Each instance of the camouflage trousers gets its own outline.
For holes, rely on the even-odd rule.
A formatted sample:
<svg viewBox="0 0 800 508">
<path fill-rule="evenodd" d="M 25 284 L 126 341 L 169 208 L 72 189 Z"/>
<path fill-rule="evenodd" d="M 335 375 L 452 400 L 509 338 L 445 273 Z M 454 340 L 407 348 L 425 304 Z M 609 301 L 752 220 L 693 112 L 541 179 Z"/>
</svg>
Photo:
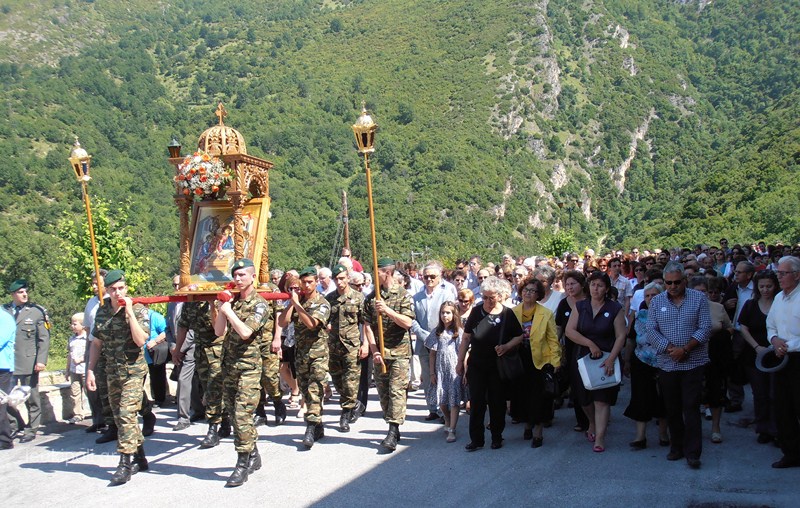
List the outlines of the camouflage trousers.
<svg viewBox="0 0 800 508">
<path fill-rule="evenodd" d="M 124 364 L 106 363 L 106 369 L 108 392 L 108 398 L 118 431 L 118 438 L 117 451 L 122 454 L 132 454 L 144 440 L 138 421 L 138 416 L 142 403 L 142 387 L 145 377 L 148 372 L 147 365 L 142 362 L 135 364 Z"/>
<path fill-rule="evenodd" d="M 305 421 L 312 424 L 321 423 L 322 407 L 322 402 L 324 395 L 324 385 L 328 372 L 328 351 L 326 342 L 317 341 L 309 345 L 297 343 L 295 362 L 297 380 L 306 405 Z"/>
<path fill-rule="evenodd" d="M 406 411 L 407 386 L 409 381 L 409 370 L 410 360 L 406 357 L 396 359 L 384 359 L 386 366 L 386 373 L 381 373 L 381 365 L 374 364 L 374 377 L 385 422 L 390 423 L 403 424 L 405 419 Z"/>
<path fill-rule="evenodd" d="M 277 353 L 262 350 L 262 362 L 261 385 L 266 395 L 273 400 L 278 400 L 282 398 L 282 394 L 280 386 L 280 375 L 279 371 L 280 365 L 280 360 Z"/>
<path fill-rule="evenodd" d="M 223 386 L 223 403 L 226 410 L 230 415 L 234 430 L 234 444 L 237 452 L 252 452 L 259 435 L 253 423 L 253 415 L 260 398 L 260 387 L 261 369 L 257 365 L 250 369 L 237 369 L 227 363 L 223 368 L 225 375 Z"/>
<path fill-rule="evenodd" d="M 115 422 L 114 415 L 109 400 L 108 384 L 106 372 L 106 362 L 105 355 L 101 352 L 95 366 L 95 376 L 96 388 L 101 407 L 102 418 L 104 423 L 109 426 L 113 425 Z"/>
<path fill-rule="evenodd" d="M 196 345 L 195 350 L 195 368 L 202 386 L 205 400 L 205 408 L 207 419 L 210 424 L 217 424 L 221 422 L 223 414 L 223 386 L 224 376 L 221 363 L 223 348 L 222 343 L 203 346 Z"/>
<path fill-rule="evenodd" d="M 329 341 L 329 372 L 337 391 L 340 395 L 340 404 L 343 410 L 347 410 L 355 408 L 357 400 L 357 395 L 361 372 L 361 367 L 358 361 L 358 347 L 349 347 L 343 344 L 338 339 L 334 341 Z"/>
</svg>

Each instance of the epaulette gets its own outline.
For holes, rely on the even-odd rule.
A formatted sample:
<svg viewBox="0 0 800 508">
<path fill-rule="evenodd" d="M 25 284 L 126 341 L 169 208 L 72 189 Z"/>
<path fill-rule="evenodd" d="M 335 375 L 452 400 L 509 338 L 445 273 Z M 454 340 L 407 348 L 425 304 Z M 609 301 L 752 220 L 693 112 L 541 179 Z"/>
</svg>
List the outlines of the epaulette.
<svg viewBox="0 0 800 508">
<path fill-rule="evenodd" d="M 37 309 L 42 313 L 45 325 L 45 328 L 49 330 L 51 326 L 49 319 L 49 317 L 45 308 L 40 305 L 33 303 L 28 302 L 29 305 Z"/>
</svg>

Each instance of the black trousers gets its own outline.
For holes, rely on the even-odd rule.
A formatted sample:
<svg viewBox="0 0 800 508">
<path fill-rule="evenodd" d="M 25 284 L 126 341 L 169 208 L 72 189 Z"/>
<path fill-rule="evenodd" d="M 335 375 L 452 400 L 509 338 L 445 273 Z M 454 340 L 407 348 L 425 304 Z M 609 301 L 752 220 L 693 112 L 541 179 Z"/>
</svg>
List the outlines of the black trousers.
<svg viewBox="0 0 800 508">
<path fill-rule="evenodd" d="M 504 385 L 499 376 L 494 358 L 490 358 L 488 365 L 470 361 L 468 366 L 467 377 L 470 389 L 470 409 L 469 432 L 472 443 L 481 446 L 485 443 L 485 433 L 484 422 L 487 405 L 489 410 L 492 442 L 502 442 L 502 434 L 505 426 L 506 398 L 504 391 Z"/>
<path fill-rule="evenodd" d="M 777 372 L 775 376 L 776 387 L 775 391 L 776 397 L 775 402 L 777 414 L 777 421 L 778 439 L 783 453 L 786 458 L 793 461 L 800 460 L 800 353 L 790 353 L 788 362 L 785 368 Z"/>
<path fill-rule="evenodd" d="M 0 404 L 0 443 L 8 444 L 12 443 L 11 434 L 11 428 L 9 420 L 8 404 Z M 11 370 L 0 370 L 0 389 L 6 393 L 10 392 L 12 388 L 12 382 L 13 376 Z"/>
<path fill-rule="evenodd" d="M 167 385 L 166 364 L 156 365 L 148 365 L 151 394 L 154 402 L 158 405 L 162 405 L 165 401 L 167 393 Z"/>
<path fill-rule="evenodd" d="M 357 400 L 361 402 L 365 409 L 368 401 L 370 382 L 370 377 L 372 370 L 370 367 L 370 356 L 366 358 L 358 360 L 361 367 L 361 371 L 357 395 Z"/>
<path fill-rule="evenodd" d="M 702 395 L 705 366 L 701 366 L 690 370 L 682 371 L 659 371 L 659 384 L 664 402 L 671 439 L 671 452 L 682 452 L 687 459 L 699 459 L 702 451 L 702 421 L 699 409 Z"/>
</svg>

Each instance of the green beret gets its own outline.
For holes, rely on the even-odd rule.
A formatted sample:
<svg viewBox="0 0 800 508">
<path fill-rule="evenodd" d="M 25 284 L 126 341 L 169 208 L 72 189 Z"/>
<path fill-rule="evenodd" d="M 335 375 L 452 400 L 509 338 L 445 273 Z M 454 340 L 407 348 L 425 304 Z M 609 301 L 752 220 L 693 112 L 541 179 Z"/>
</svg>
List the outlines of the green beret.
<svg viewBox="0 0 800 508">
<path fill-rule="evenodd" d="M 104 278 L 104 286 L 108 287 L 109 286 L 119 281 L 124 279 L 124 275 L 125 275 L 123 270 L 110 270 Z"/>
<path fill-rule="evenodd" d="M 340 264 L 336 264 L 332 269 L 332 276 L 334 277 L 344 272 L 345 273 L 347 272 L 347 268 Z"/>
<path fill-rule="evenodd" d="M 378 261 L 378 268 L 382 268 L 395 265 L 395 261 L 393 259 L 389 258 L 380 258 Z"/>
<path fill-rule="evenodd" d="M 317 272 L 316 268 L 313 266 L 308 266 L 304 268 L 299 272 L 299 277 L 303 277 L 305 276 L 312 275 L 316 277 L 318 275 Z"/>
<path fill-rule="evenodd" d="M 18 279 L 11 283 L 8 287 L 8 291 L 9 293 L 13 293 L 23 288 L 27 288 L 28 284 L 26 280 L 24 279 Z"/>
<path fill-rule="evenodd" d="M 252 260 L 247 258 L 236 260 L 232 266 L 231 273 L 232 277 L 237 270 L 249 267 L 254 267 L 254 264 Z"/>
</svg>

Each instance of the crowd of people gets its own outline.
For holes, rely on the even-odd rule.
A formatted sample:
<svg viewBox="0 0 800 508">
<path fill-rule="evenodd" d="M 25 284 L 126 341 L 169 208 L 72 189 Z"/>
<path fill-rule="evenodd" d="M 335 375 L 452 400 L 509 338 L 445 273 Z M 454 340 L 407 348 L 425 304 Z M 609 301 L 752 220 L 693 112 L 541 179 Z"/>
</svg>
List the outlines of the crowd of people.
<svg viewBox="0 0 800 508">
<path fill-rule="evenodd" d="M 604 453 L 611 409 L 617 402 L 622 374 L 630 378 L 630 401 L 623 414 L 633 422 L 631 450 L 647 449 L 647 423 L 656 420 L 659 446 L 668 447 L 667 460 L 685 459 L 690 468 L 701 468 L 703 415 L 711 421 L 710 442 L 722 443 L 721 414 L 741 412 L 745 385 L 751 384 L 754 411 L 753 424 L 758 444 L 775 443 L 783 453 L 774 468 L 800 467 L 800 281 L 800 245 L 733 245 L 722 239 L 718 247 L 698 244 L 694 248 L 616 251 L 599 256 L 591 249 L 558 257 L 504 257 L 496 265 L 475 255 L 446 268 L 435 260 L 419 265 L 381 258 L 375 281 L 346 250 L 335 266 L 271 271 L 271 284 L 258 287 L 254 264 L 248 259 L 236 260 L 231 270 L 234 289 L 222 291 L 213 300 L 168 304 L 166 317 L 130 299 L 122 270 L 100 271 L 109 298 L 102 305 L 96 296 L 72 320 L 67 354 L 71 396 L 65 421 L 73 424 L 91 416 L 88 433 L 102 432 L 97 443 L 116 441 L 120 461 L 111 483 L 126 483 L 134 473 L 148 469 L 143 439 L 154 432 L 156 408 L 168 404 L 167 361 L 173 361 L 172 379 L 177 382 L 175 432 L 206 419 L 209 429 L 198 446 L 207 450 L 232 435 L 238 458 L 226 486 L 241 486 L 262 464 L 255 442 L 271 401 L 278 426 L 294 408 L 306 423 L 302 444 L 309 449 L 325 437 L 323 412 L 334 387 L 339 396 L 338 432 L 348 432 L 365 412 L 370 386 L 375 386 L 388 433 L 379 446 L 391 453 L 399 444 L 409 391 L 424 390 L 429 422 L 444 424 L 446 442 L 458 441 L 460 413 L 469 413 L 467 452 L 483 449 L 487 430 L 492 450 L 501 448 L 507 419 L 521 424 L 532 449 L 542 447 L 556 408 L 574 407 L 574 431 L 582 433 L 594 453 Z M 23 442 L 33 441 L 42 420 L 37 377 L 47 363 L 50 324 L 46 311 L 28 300 L 26 281 L 20 279 L 7 288 L 13 300 L 0 313 L 0 389 L 8 392 L 15 383 L 31 386 L 27 424 L 12 406 L 0 405 L 0 449 L 12 448 L 15 435 Z M 149 376 L 151 400 L 142 388 Z"/>
</svg>

